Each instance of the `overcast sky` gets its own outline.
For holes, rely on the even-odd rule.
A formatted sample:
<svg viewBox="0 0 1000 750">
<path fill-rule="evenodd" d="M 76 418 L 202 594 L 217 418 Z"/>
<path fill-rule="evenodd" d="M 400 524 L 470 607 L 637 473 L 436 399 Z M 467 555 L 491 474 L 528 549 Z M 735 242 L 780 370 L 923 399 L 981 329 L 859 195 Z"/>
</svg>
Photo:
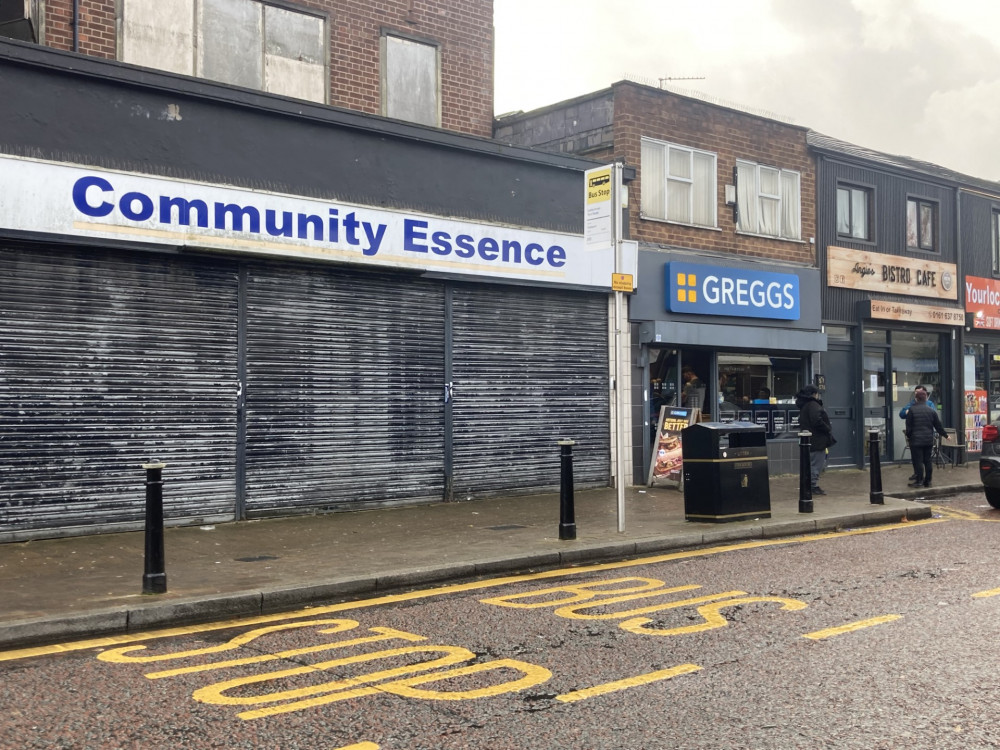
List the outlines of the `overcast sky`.
<svg viewBox="0 0 1000 750">
<path fill-rule="evenodd" d="M 705 80 L 677 80 L 664 84 L 682 93 L 699 92 L 714 101 L 764 113 L 875 150 L 914 157 L 981 178 L 1000 181 L 1000 0 L 493 0 L 496 34 L 495 113 L 533 109 L 606 87 L 623 77 L 656 86 L 661 77 L 701 77 Z"/>
</svg>

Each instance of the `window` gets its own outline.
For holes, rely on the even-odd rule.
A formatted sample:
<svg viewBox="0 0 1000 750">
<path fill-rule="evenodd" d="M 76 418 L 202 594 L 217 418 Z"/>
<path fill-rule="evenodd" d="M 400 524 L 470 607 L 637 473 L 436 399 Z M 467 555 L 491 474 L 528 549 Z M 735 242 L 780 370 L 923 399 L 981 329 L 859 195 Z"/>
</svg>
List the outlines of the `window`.
<svg viewBox="0 0 1000 750">
<path fill-rule="evenodd" d="M 326 24 L 324 18 L 253 0 L 122 0 L 120 57 L 125 62 L 318 102 L 327 101 Z"/>
<path fill-rule="evenodd" d="M 643 217 L 660 219 L 693 225 L 715 227 L 717 206 L 716 193 L 716 154 L 709 153 L 649 139 L 643 137 L 641 147 L 641 209 Z"/>
<path fill-rule="evenodd" d="M 868 241 L 872 239 L 871 224 L 871 191 L 865 188 L 845 186 L 839 186 L 837 190 L 837 235 L 853 239 Z"/>
<path fill-rule="evenodd" d="M 994 211 L 992 215 L 991 236 L 992 234 L 992 267 L 993 275 L 1000 276 L 1000 212 Z"/>
<path fill-rule="evenodd" d="M 800 176 L 798 172 L 779 169 L 737 160 L 737 181 L 738 231 L 797 240 L 801 239 Z"/>
<path fill-rule="evenodd" d="M 440 125 L 439 62 L 438 48 L 433 45 L 385 34 L 382 38 L 382 107 L 384 116 L 436 127 Z"/>
<path fill-rule="evenodd" d="M 911 250 L 936 251 L 937 247 L 936 219 L 937 215 L 937 204 L 924 200 L 912 198 L 907 200 L 907 247 Z"/>
</svg>

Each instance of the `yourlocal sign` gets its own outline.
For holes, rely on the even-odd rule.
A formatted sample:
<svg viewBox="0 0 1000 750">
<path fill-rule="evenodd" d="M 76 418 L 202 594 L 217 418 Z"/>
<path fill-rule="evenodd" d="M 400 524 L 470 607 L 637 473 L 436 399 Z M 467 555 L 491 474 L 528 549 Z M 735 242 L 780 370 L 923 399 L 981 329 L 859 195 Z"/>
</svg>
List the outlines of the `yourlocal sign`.
<svg viewBox="0 0 1000 750">
<path fill-rule="evenodd" d="M 20 231 L 132 241 L 156 244 L 316 259 L 526 281 L 548 285 L 565 285 L 609 289 L 614 265 L 613 248 L 585 249 L 582 236 L 505 226 L 301 197 L 0 155 L 0 227 Z"/>
<path fill-rule="evenodd" d="M 798 320 L 800 316 L 799 276 L 792 274 L 679 262 L 665 263 L 666 283 L 666 309 L 672 312 L 681 313 L 789 320 Z"/>
</svg>

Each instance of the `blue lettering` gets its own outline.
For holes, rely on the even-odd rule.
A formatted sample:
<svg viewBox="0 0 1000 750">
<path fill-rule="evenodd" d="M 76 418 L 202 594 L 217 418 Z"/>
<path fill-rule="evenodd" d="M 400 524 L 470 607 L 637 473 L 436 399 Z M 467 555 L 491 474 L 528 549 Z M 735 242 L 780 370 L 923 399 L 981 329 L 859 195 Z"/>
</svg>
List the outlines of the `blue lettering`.
<svg viewBox="0 0 1000 750">
<path fill-rule="evenodd" d="M 291 211 L 285 211 L 281 213 L 282 221 L 282 225 L 278 227 L 277 220 L 277 212 L 273 210 L 267 210 L 265 213 L 265 228 L 267 233 L 272 236 L 277 236 L 292 237 L 293 216 Z"/>
<path fill-rule="evenodd" d="M 177 223 L 183 226 L 190 226 L 192 211 L 196 212 L 196 227 L 208 228 L 208 210 L 207 205 L 204 201 L 198 200 L 189 201 L 183 198 L 172 198 L 165 196 L 160 196 L 160 223 L 171 224 L 173 220 L 171 213 L 172 209 L 177 208 Z"/>
<path fill-rule="evenodd" d="M 457 248 L 455 251 L 456 256 L 464 258 L 469 258 L 474 257 L 476 250 L 472 236 L 467 235 L 460 235 L 455 238 Z"/>
<path fill-rule="evenodd" d="M 565 266 L 567 254 L 565 249 L 558 245 L 554 245 L 548 249 L 548 261 L 550 266 L 557 268 Z"/>
<path fill-rule="evenodd" d="M 133 221 L 144 221 L 148 219 L 153 215 L 154 209 L 153 201 L 149 197 L 142 193 L 136 192 L 129 192 L 122 197 L 119 204 L 119 208 L 122 214 L 127 218 Z M 140 207 L 137 212 L 133 207 L 137 201 Z"/>
<path fill-rule="evenodd" d="M 319 241 L 323 241 L 323 232 L 324 228 L 323 221 L 318 215 L 298 214 L 297 219 L 297 237 L 300 239 L 308 239 L 308 228 L 311 226 L 313 230 L 313 239 Z M 250 231 L 259 231 L 257 228 Z"/>
<path fill-rule="evenodd" d="M 483 259 L 489 261 L 496 260 L 499 254 L 499 248 L 498 243 L 494 239 L 487 237 L 480 239 L 478 246 L 478 253 Z"/>
<path fill-rule="evenodd" d="M 404 220 L 404 242 L 403 246 L 405 251 L 426 253 L 427 249 L 426 245 L 416 242 L 426 240 L 426 231 L 419 231 L 427 229 L 428 222 L 408 218 Z"/>
<path fill-rule="evenodd" d="M 77 180 L 73 188 L 73 201 L 76 208 L 86 216 L 95 217 L 103 217 L 108 215 L 114 210 L 114 205 L 107 201 L 95 206 L 90 205 L 87 201 L 87 192 L 89 188 L 94 187 L 106 193 L 113 192 L 113 187 L 107 180 L 94 176 L 86 176 Z"/>
<path fill-rule="evenodd" d="M 505 262 L 521 263 L 521 247 L 520 243 L 516 241 L 504 240 L 502 246 L 502 260 Z"/>
<path fill-rule="evenodd" d="M 434 232 L 432 236 L 433 241 L 435 244 L 431 248 L 433 252 L 439 255 L 447 255 L 452 252 L 452 248 L 450 240 L 450 235 L 444 232 Z"/>
<path fill-rule="evenodd" d="M 544 261 L 544 248 L 540 245 L 536 243 L 530 243 L 524 248 L 525 259 L 528 264 L 536 266 L 541 265 Z"/>
<path fill-rule="evenodd" d="M 249 231 L 253 233 L 260 233 L 260 216 L 258 210 L 251 206 L 240 206 L 236 204 L 224 204 L 220 202 L 215 202 L 215 229 L 226 230 L 226 217 L 228 213 L 232 218 L 232 231 L 243 231 L 243 217 L 249 218 L 250 227 Z"/>
</svg>

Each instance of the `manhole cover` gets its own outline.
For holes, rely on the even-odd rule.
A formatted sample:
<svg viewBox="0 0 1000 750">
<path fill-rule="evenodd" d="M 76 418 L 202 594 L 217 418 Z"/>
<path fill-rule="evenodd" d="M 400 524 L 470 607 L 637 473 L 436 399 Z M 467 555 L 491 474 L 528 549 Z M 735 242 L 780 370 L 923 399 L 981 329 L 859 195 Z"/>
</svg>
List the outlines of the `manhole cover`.
<svg viewBox="0 0 1000 750">
<path fill-rule="evenodd" d="M 525 528 L 527 527 L 523 525 L 511 524 L 506 525 L 501 525 L 486 527 L 487 529 L 499 531 L 504 530 L 508 530 Z"/>
<path fill-rule="evenodd" d="M 259 555 L 257 556 L 246 557 L 240 558 L 236 558 L 235 561 L 242 562 L 258 562 L 260 561 L 275 560 L 279 558 L 275 556 L 265 555 Z"/>
</svg>

